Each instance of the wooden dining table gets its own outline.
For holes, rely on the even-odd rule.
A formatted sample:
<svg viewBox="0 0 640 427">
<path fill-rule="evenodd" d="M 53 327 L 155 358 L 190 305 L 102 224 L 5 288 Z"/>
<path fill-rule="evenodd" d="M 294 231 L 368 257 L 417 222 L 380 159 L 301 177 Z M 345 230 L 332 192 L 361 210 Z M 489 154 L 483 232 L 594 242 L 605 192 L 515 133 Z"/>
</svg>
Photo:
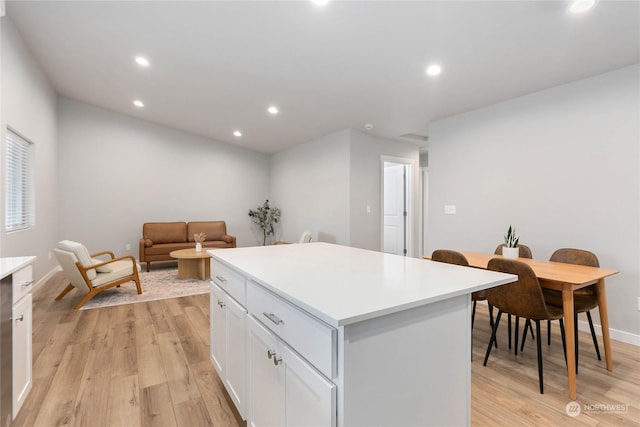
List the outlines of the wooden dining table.
<svg viewBox="0 0 640 427">
<path fill-rule="evenodd" d="M 616 270 L 563 263 L 522 258 L 517 258 L 518 261 L 528 264 L 533 270 L 539 280 L 541 287 L 562 291 L 563 311 L 565 327 L 569 398 L 575 401 L 577 392 L 576 377 L 575 343 L 576 337 L 574 331 L 574 302 L 573 291 L 594 284 L 596 288 L 605 354 L 606 367 L 609 372 L 613 370 L 605 285 L 604 278 L 619 273 Z M 472 252 L 462 252 L 472 267 L 486 269 L 490 258 L 504 258 L 500 255 Z"/>
</svg>

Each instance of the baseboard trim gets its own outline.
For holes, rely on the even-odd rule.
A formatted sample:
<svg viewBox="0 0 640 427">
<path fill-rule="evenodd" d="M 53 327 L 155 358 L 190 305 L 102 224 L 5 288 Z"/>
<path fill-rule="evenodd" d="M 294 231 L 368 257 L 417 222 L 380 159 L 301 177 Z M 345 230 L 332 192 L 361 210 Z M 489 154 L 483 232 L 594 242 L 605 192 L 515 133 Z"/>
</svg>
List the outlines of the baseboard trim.
<svg viewBox="0 0 640 427">
<path fill-rule="evenodd" d="M 39 280 L 36 282 L 32 290 L 32 292 L 36 290 L 38 288 L 45 283 L 58 272 L 62 272 L 62 268 L 60 266 L 56 266 L 46 274 Z"/>
</svg>

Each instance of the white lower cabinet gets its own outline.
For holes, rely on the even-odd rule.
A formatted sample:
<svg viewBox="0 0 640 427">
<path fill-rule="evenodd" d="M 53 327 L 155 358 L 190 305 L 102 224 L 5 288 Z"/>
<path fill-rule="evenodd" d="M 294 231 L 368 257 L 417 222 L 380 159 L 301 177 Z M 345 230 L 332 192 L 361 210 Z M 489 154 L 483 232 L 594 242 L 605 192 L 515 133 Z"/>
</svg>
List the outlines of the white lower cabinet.
<svg viewBox="0 0 640 427">
<path fill-rule="evenodd" d="M 242 418 L 246 420 L 246 362 L 245 355 L 246 325 L 247 311 L 218 286 L 212 283 L 211 288 L 210 312 L 211 324 L 211 358 L 216 370 Z"/>
<path fill-rule="evenodd" d="M 248 418 L 249 425 L 255 427 L 278 426 L 336 426 L 336 386 L 325 378 L 272 333 L 249 315 L 248 325 L 249 339 L 248 363 L 249 367 L 249 398 L 251 403 Z"/>
<path fill-rule="evenodd" d="M 12 328 L 13 360 L 12 379 L 13 383 L 12 390 L 13 397 L 12 408 L 12 417 L 15 418 L 24 402 L 32 386 L 32 296 L 29 292 L 13 305 L 12 314 Z"/>
</svg>

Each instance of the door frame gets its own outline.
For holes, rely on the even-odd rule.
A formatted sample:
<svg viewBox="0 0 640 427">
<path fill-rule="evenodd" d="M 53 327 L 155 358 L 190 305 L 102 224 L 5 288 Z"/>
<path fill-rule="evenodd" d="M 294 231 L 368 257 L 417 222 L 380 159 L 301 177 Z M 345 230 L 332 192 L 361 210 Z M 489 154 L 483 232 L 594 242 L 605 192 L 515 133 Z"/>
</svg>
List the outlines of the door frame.
<svg viewBox="0 0 640 427">
<path fill-rule="evenodd" d="M 380 158 L 380 245 L 380 251 L 384 253 L 384 178 L 385 180 L 384 167 L 384 163 L 394 163 L 408 166 L 408 170 L 406 182 L 407 187 L 405 191 L 406 195 L 407 206 L 406 227 L 405 231 L 406 235 L 406 243 L 407 257 L 414 257 L 414 240 L 413 236 L 414 220 L 414 199 L 415 185 L 413 177 L 416 172 L 416 161 L 415 159 L 381 155 Z"/>
</svg>

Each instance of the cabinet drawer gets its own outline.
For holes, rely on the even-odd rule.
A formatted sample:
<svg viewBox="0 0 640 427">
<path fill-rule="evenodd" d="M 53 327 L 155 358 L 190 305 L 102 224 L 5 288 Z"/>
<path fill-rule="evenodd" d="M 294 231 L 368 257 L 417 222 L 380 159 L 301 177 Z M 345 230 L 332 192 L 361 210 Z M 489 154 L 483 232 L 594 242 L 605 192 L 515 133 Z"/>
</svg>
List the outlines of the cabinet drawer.
<svg viewBox="0 0 640 427">
<path fill-rule="evenodd" d="M 32 271 L 32 267 L 33 266 L 29 265 L 14 273 L 12 277 L 13 293 L 13 299 L 12 304 L 14 304 L 18 301 L 25 295 L 30 292 L 34 284 Z"/>
<path fill-rule="evenodd" d="M 246 306 L 246 299 L 245 278 L 241 275 L 217 260 L 212 258 L 211 261 L 211 276 L 214 283 L 224 290 L 243 306 Z"/>
<path fill-rule="evenodd" d="M 336 367 L 337 351 L 336 346 L 337 330 L 329 326 L 273 294 L 254 282 L 247 280 L 247 307 L 249 312 L 269 329 L 305 358 L 321 372 L 329 378 L 336 377 Z"/>
</svg>

